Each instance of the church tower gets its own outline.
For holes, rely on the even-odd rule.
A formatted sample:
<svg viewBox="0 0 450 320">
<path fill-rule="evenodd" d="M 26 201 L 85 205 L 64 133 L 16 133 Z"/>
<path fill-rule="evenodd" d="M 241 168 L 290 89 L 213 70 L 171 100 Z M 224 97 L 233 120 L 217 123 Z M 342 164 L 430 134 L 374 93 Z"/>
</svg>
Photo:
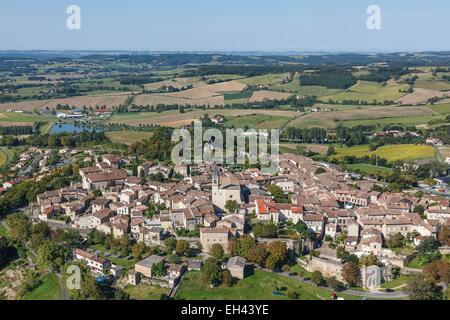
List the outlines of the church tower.
<svg viewBox="0 0 450 320">
<path fill-rule="evenodd" d="M 217 203 L 217 199 L 219 195 L 219 173 L 218 169 L 216 165 L 214 165 L 212 176 L 212 200 L 213 204 L 216 203 Z"/>
</svg>

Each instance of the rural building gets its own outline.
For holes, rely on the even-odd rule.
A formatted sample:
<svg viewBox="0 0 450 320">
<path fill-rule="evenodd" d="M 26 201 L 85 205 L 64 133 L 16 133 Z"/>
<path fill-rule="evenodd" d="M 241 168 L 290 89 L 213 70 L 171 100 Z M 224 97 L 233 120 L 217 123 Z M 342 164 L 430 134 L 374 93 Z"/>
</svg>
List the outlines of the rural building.
<svg viewBox="0 0 450 320">
<path fill-rule="evenodd" d="M 233 257 L 228 260 L 227 267 L 233 277 L 240 279 L 244 279 L 245 275 L 246 267 L 246 259 L 242 257 L 236 256 L 234 257 Z"/>
<path fill-rule="evenodd" d="M 135 270 L 136 272 L 140 272 L 143 276 L 150 278 L 152 277 L 152 266 L 162 261 L 164 261 L 164 257 L 153 255 L 142 260 L 135 264 Z"/>
</svg>

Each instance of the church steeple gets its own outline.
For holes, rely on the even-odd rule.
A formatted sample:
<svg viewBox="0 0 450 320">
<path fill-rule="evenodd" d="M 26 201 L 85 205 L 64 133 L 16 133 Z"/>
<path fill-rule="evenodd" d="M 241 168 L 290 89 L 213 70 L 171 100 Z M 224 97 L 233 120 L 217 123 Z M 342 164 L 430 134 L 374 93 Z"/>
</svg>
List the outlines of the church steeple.
<svg viewBox="0 0 450 320">
<path fill-rule="evenodd" d="M 214 164 L 212 176 L 212 185 L 218 186 L 219 182 L 219 172 L 217 167 L 218 166 Z"/>
</svg>

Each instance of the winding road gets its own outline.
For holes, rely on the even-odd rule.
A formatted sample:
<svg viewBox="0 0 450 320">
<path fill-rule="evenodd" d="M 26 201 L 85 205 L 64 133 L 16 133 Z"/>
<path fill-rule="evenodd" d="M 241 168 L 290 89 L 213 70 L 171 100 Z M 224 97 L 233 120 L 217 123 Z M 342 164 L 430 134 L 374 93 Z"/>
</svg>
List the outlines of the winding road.
<svg viewBox="0 0 450 320">
<path fill-rule="evenodd" d="M 365 291 L 361 291 L 347 289 L 340 292 L 342 293 L 357 296 L 375 299 L 403 299 L 408 297 L 408 294 L 402 291 L 385 292 Z M 276 273 L 285 277 L 304 283 L 310 285 L 315 285 L 312 281 L 304 279 L 298 276 L 291 275 L 287 272 L 282 272 L 280 273 Z M 272 272 L 271 270 L 263 269 L 264 271 Z"/>
</svg>

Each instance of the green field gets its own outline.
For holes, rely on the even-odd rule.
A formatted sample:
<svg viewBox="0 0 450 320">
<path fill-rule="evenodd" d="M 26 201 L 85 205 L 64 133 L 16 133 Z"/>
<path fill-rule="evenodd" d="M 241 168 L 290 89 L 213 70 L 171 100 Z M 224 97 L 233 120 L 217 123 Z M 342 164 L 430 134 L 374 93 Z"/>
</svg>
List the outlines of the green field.
<svg viewBox="0 0 450 320">
<path fill-rule="evenodd" d="M 408 85 L 402 85 L 392 82 L 384 86 L 381 83 L 368 81 L 358 81 L 358 83 L 343 92 L 333 95 L 322 97 L 322 100 L 326 102 L 330 99 L 336 101 L 341 102 L 344 100 L 351 100 L 355 101 L 358 100 L 362 101 L 366 101 L 370 103 L 374 101 L 380 102 L 389 101 L 393 101 L 401 97 L 406 94 L 398 91 L 408 89 Z"/>
<path fill-rule="evenodd" d="M 428 106 L 429 108 L 435 112 L 442 114 L 446 114 L 444 115 L 450 114 L 450 104 L 448 103 L 444 103 L 446 104 L 438 104 L 430 106 Z"/>
<path fill-rule="evenodd" d="M 176 296 L 175 299 L 198 300 L 286 300 L 290 298 L 287 295 L 283 296 L 273 296 L 271 291 L 281 291 L 286 287 L 285 293 L 290 290 L 296 292 L 298 300 L 329 300 L 332 292 L 327 289 L 310 285 L 273 273 L 262 271 L 256 271 L 254 274 L 240 281 L 230 288 L 221 287 L 211 288 L 203 281 L 199 272 L 189 272 L 184 279 Z M 343 294 L 337 294 L 345 299 L 360 299 L 359 297 Z"/>
<path fill-rule="evenodd" d="M 306 144 L 286 143 L 280 143 L 280 152 L 283 153 L 288 153 L 299 154 L 299 148 L 304 148 L 312 152 L 322 154 L 326 154 L 328 147 L 327 145 L 313 144 Z"/>
<path fill-rule="evenodd" d="M 427 107 L 413 106 L 415 107 L 381 106 L 351 106 L 319 104 L 322 109 L 329 110 L 322 112 L 312 112 L 307 114 L 292 121 L 289 125 L 302 128 L 318 127 L 327 128 L 336 128 L 339 123 L 349 126 L 354 126 L 360 124 L 380 125 L 392 123 L 417 123 L 426 125 L 429 121 L 446 118 L 445 116 L 438 113 Z"/>
<path fill-rule="evenodd" d="M 415 86 L 417 88 L 421 88 L 430 90 L 443 91 L 449 91 L 450 89 L 450 83 L 446 81 L 442 78 L 443 73 L 440 73 L 436 75 L 433 75 L 433 73 L 424 73 L 422 74 L 415 74 L 420 78 L 416 81 Z"/>
<path fill-rule="evenodd" d="M 227 118 L 227 120 L 225 123 L 226 126 L 238 128 L 245 128 L 246 126 L 251 129 L 270 129 L 279 128 L 283 126 L 290 118 L 279 116 L 275 116 L 259 114 L 257 115 L 239 116 Z"/>
<path fill-rule="evenodd" d="M 369 151 L 369 147 L 366 145 L 350 147 L 336 147 L 336 154 L 331 157 L 334 158 L 341 158 L 347 156 L 353 156 L 359 158 L 366 156 L 378 155 L 381 158 L 383 158 L 391 162 L 398 160 L 407 161 L 411 161 L 421 159 L 430 159 L 436 157 L 436 152 L 434 148 L 430 146 L 406 144 L 404 145 L 391 145 L 383 146 L 379 148 L 375 151 Z"/>
<path fill-rule="evenodd" d="M 128 145 L 130 145 L 136 142 L 139 142 L 145 139 L 147 139 L 151 137 L 153 133 L 152 132 L 136 131 L 113 131 L 109 132 L 104 133 L 111 141 Z"/>
<path fill-rule="evenodd" d="M 406 126 L 411 126 L 426 125 L 431 121 L 442 120 L 446 119 L 444 115 L 437 115 L 435 116 L 431 115 L 429 116 L 420 116 L 398 117 L 392 117 L 372 119 L 365 119 L 351 120 L 339 121 L 339 123 L 346 127 L 365 126 L 372 126 L 383 127 L 389 125 L 394 125 L 396 124 Z"/>
<path fill-rule="evenodd" d="M 163 294 L 167 295 L 169 291 L 167 288 L 153 286 L 143 283 L 138 284 L 140 285 L 134 286 L 126 286 L 125 291 L 130 295 L 130 299 L 135 300 L 160 300 Z"/>
<path fill-rule="evenodd" d="M 207 113 L 211 119 L 216 115 L 220 115 L 231 120 L 235 117 L 244 117 L 256 115 L 264 115 L 272 117 L 283 117 L 287 119 L 294 118 L 300 114 L 295 111 L 289 110 L 267 109 L 227 109 L 209 108 L 211 109 L 202 110 L 198 109 L 181 113 L 178 110 L 166 111 L 158 113 L 156 112 L 143 112 L 128 114 L 115 114 L 107 123 L 118 124 L 125 124 L 133 126 L 152 125 L 156 125 L 172 127 L 179 127 L 185 125 L 190 125 L 194 121 L 204 117 Z M 255 119 L 255 123 L 261 120 Z"/>
<path fill-rule="evenodd" d="M 14 155 L 14 149 L 2 148 L 0 148 L 0 166 L 5 164 L 9 162 Z"/>
<path fill-rule="evenodd" d="M 240 92 L 237 92 L 225 93 L 224 96 L 225 101 L 228 102 L 231 100 L 235 100 L 248 99 L 253 95 L 253 92 L 251 91 L 244 91 Z"/>
<path fill-rule="evenodd" d="M 49 121 L 56 120 L 56 117 L 50 116 L 44 116 L 28 113 L 3 112 L 1 112 L 0 115 L 0 126 L 2 122 L 33 122 L 40 121 L 45 122 Z"/>
<path fill-rule="evenodd" d="M 61 300 L 61 289 L 58 277 L 54 273 L 50 273 L 42 277 L 42 283 L 36 288 L 32 291 L 27 293 L 23 298 L 23 300 Z"/>
<path fill-rule="evenodd" d="M 273 86 L 271 85 L 281 84 L 282 80 L 288 76 L 287 72 L 281 74 L 268 74 L 241 79 L 238 81 L 240 82 L 247 85 L 255 85 L 253 86 L 262 85 L 268 85 Z"/>
<path fill-rule="evenodd" d="M 337 94 L 342 91 L 338 89 L 329 89 L 325 87 L 319 86 L 301 86 L 299 79 L 295 79 L 289 83 L 277 85 L 272 87 L 272 89 L 280 91 L 292 92 L 304 96 L 313 96 L 320 97 L 333 95 Z"/>
<path fill-rule="evenodd" d="M 350 170 L 354 170 L 367 175 L 382 175 L 392 173 L 392 169 L 368 164 L 352 164 L 347 166 Z"/>
</svg>

